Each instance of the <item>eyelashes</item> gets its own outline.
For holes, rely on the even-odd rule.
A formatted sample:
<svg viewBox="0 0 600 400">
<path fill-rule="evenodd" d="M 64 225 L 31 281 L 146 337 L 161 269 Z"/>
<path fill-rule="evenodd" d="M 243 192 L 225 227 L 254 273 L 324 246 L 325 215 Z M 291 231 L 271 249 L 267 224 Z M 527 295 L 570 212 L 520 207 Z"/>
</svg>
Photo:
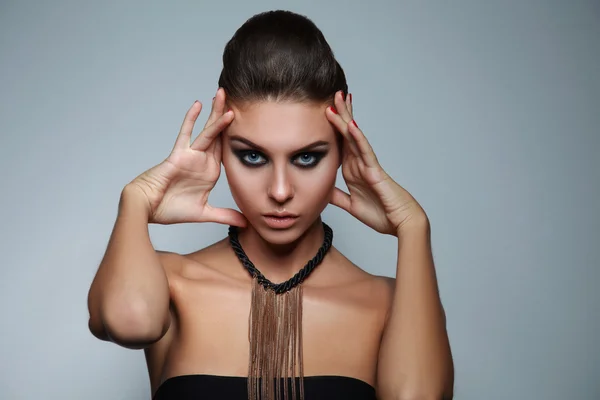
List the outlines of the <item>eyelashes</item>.
<svg viewBox="0 0 600 400">
<path fill-rule="evenodd" d="M 246 166 L 255 168 L 267 164 L 269 161 L 265 155 L 258 151 L 254 150 L 233 150 L 234 153 L 239 160 Z M 326 151 L 314 151 L 310 152 L 304 152 L 298 154 L 292 158 L 292 163 L 301 168 L 310 168 L 315 167 L 326 154 Z"/>
</svg>

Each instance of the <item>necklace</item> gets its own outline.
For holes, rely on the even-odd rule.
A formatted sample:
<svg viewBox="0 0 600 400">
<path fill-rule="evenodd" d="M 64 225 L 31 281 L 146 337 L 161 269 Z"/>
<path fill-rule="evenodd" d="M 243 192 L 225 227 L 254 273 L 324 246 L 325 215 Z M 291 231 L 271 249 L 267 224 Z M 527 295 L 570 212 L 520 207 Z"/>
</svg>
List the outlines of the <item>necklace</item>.
<svg viewBox="0 0 600 400">
<path fill-rule="evenodd" d="M 281 390 L 283 385 L 283 398 L 288 399 L 288 378 L 291 378 L 292 399 L 296 400 L 298 390 L 300 399 L 304 400 L 302 329 L 302 283 L 321 262 L 331 247 L 333 236 L 333 230 L 323 222 L 324 240 L 316 255 L 299 271 L 287 281 L 277 284 L 271 282 L 261 273 L 247 257 L 238 239 L 238 229 L 234 226 L 229 226 L 229 238 L 231 246 L 240 261 L 252 276 L 252 289 L 249 322 L 249 343 L 248 390 L 249 400 L 280 400 L 282 396 Z M 297 391 L 295 381 L 297 365 L 299 374 L 299 386 Z"/>
</svg>

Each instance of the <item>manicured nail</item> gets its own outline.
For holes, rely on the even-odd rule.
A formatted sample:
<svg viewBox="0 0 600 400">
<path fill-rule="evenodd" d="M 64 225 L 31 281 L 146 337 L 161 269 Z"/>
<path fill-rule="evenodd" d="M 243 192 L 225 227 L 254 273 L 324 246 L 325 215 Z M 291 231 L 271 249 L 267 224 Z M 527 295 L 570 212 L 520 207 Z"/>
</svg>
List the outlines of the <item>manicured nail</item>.
<svg viewBox="0 0 600 400">
<path fill-rule="evenodd" d="M 352 102 L 352 94 L 350 93 L 348 94 L 350 102 L 351 104 Z"/>
<path fill-rule="evenodd" d="M 354 119 L 350 122 L 352 122 L 357 129 L 358 127 L 358 126 L 355 120 Z"/>
<path fill-rule="evenodd" d="M 339 114 L 338 113 L 332 106 L 329 106 L 330 110 L 335 114 Z"/>
</svg>

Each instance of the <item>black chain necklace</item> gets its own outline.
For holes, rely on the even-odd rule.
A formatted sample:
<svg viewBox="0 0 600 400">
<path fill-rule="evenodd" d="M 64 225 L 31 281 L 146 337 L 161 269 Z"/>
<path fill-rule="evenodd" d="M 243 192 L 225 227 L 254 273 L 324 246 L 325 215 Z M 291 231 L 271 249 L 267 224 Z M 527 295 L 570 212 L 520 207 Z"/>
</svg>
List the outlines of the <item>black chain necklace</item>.
<svg viewBox="0 0 600 400">
<path fill-rule="evenodd" d="M 229 226 L 229 235 L 230 243 L 239 260 L 248 271 L 252 277 L 257 279 L 259 283 L 266 289 L 272 290 L 277 294 L 284 293 L 292 289 L 304 281 L 309 275 L 322 261 L 324 257 L 331 247 L 333 236 L 333 231 L 326 223 L 322 222 L 324 233 L 324 240 L 316 255 L 299 271 L 293 277 L 286 281 L 278 284 L 273 283 L 264 276 L 254 265 L 248 258 L 241 245 L 238 238 L 238 228 L 234 226 Z"/>
</svg>

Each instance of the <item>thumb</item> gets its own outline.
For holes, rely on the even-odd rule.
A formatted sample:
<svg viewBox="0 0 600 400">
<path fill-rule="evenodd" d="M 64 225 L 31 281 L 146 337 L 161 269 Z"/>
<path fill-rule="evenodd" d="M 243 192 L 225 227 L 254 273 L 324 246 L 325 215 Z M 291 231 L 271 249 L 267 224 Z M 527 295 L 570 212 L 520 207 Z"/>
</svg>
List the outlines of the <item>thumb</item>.
<svg viewBox="0 0 600 400">
<path fill-rule="evenodd" d="M 351 200 L 350 195 L 345 192 L 339 188 L 335 187 L 331 196 L 330 203 L 350 213 Z"/>
<path fill-rule="evenodd" d="M 203 219 L 207 222 L 213 222 L 228 225 L 237 226 L 243 228 L 247 226 L 248 222 L 245 216 L 239 211 L 227 208 L 215 208 L 207 205 L 206 213 Z"/>
</svg>

